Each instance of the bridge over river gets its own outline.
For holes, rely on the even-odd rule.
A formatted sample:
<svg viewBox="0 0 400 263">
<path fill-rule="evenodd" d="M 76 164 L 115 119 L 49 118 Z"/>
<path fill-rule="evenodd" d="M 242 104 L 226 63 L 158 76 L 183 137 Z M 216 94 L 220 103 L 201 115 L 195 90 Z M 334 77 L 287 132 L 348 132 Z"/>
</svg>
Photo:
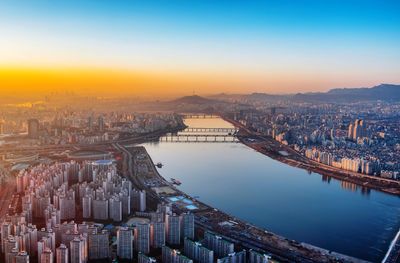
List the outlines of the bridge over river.
<svg viewBox="0 0 400 263">
<path fill-rule="evenodd" d="M 171 133 L 164 136 L 160 137 L 160 142 L 184 142 L 188 143 L 195 142 L 202 142 L 225 143 L 230 143 L 239 141 L 236 136 L 238 129 L 234 128 L 187 128 L 182 131 L 175 134 Z"/>
</svg>

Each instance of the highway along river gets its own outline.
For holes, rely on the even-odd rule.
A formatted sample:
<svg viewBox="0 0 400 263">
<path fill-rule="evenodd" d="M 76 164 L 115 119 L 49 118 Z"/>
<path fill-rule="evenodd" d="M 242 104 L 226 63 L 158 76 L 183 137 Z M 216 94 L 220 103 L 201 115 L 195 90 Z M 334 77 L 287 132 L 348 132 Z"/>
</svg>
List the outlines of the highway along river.
<svg viewBox="0 0 400 263">
<path fill-rule="evenodd" d="M 374 262 L 382 260 L 391 241 L 400 227 L 400 198 L 372 190 L 368 191 L 354 185 L 325 177 L 283 164 L 257 152 L 239 143 L 189 142 L 163 142 L 143 144 L 155 162 L 161 162 L 165 165 L 158 172 L 167 179 L 174 178 L 182 182 L 179 188 L 185 192 L 214 207 L 285 237 Z M 193 128 L 213 128 L 232 127 L 230 124 L 219 118 L 211 119 L 185 119 L 186 124 Z M 184 136 L 179 140 L 187 140 Z"/>
</svg>

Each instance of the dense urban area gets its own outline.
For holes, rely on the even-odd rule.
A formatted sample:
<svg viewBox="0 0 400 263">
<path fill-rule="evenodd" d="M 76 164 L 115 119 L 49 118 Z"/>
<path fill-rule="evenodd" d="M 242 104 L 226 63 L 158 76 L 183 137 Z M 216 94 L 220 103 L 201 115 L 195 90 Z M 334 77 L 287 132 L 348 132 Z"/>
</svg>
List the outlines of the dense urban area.
<svg viewBox="0 0 400 263">
<path fill-rule="evenodd" d="M 216 209 L 179 190 L 179 180 L 168 181 L 158 173 L 157 167 L 162 167 L 162 163 L 154 163 L 147 151 L 140 143 L 160 140 L 165 134 L 173 134 L 186 128 L 184 121 L 185 116 L 218 116 L 233 124 L 234 129 L 227 129 L 230 137 L 270 157 L 293 166 L 340 179 L 368 191 L 374 189 L 400 196 L 400 105 L 397 101 L 369 100 L 344 102 L 326 101 L 313 102 L 286 97 L 257 94 L 232 96 L 223 94 L 207 98 L 190 96 L 171 101 L 155 103 L 141 102 L 134 105 L 127 99 L 84 98 L 68 93 L 48 95 L 43 101 L 2 105 L 0 113 L 0 186 L 1 262 L 9 263 L 34 262 L 42 263 L 129 262 L 216 262 L 249 263 L 268 262 L 364 262 L 358 259 L 281 237 Z M 388 253 L 387 262 L 396 262 L 399 258 L 396 237 L 394 245 Z M 186 140 L 192 140 L 187 134 Z"/>
</svg>

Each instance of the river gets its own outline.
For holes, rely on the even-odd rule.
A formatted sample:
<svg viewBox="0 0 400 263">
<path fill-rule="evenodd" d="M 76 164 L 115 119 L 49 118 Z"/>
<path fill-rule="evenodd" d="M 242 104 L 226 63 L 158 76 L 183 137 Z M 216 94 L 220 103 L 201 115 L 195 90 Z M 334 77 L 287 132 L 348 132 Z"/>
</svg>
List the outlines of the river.
<svg viewBox="0 0 400 263">
<path fill-rule="evenodd" d="M 285 237 L 374 262 L 381 261 L 400 226 L 400 198 L 373 190 L 365 190 L 352 184 L 289 166 L 274 160 L 240 143 L 208 143 L 153 142 L 143 144 L 155 162 L 161 162 L 165 165 L 158 172 L 167 179 L 174 178 L 181 180 L 180 189 L 192 196 L 198 196 L 200 200 L 230 214 Z M 190 127 L 201 128 L 232 127 L 230 123 L 215 118 L 213 119 L 186 119 L 185 123 Z"/>
</svg>

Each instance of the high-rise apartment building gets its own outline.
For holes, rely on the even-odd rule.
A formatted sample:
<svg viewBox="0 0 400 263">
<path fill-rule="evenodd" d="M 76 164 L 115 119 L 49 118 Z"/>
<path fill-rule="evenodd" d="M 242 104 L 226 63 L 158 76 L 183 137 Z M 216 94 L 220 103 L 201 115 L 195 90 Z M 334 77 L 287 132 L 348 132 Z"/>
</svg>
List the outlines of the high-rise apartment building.
<svg viewBox="0 0 400 263">
<path fill-rule="evenodd" d="M 196 242 L 188 238 L 184 238 L 184 254 L 190 258 L 200 263 L 213 263 L 214 261 L 214 252 L 211 250 L 202 245 L 200 242 Z"/>
<path fill-rule="evenodd" d="M 135 250 L 144 254 L 148 254 L 150 251 L 150 225 L 148 224 L 139 224 L 135 227 L 134 231 L 135 245 Z"/>
<path fill-rule="evenodd" d="M 167 243 L 171 245 L 178 245 L 180 244 L 181 230 L 180 216 L 174 214 L 172 215 L 168 215 L 167 213 L 165 222 L 166 224 L 166 229 Z"/>
<path fill-rule="evenodd" d="M 193 260 L 181 254 L 181 253 L 179 250 L 173 249 L 167 246 L 163 246 L 162 249 L 162 262 L 165 263 L 193 263 Z"/>
<path fill-rule="evenodd" d="M 163 222 L 154 222 L 156 223 L 151 223 L 150 228 L 150 243 L 151 247 L 156 248 L 163 248 L 161 247 L 165 245 L 165 223 Z"/>
<path fill-rule="evenodd" d="M 133 246 L 134 236 L 131 229 L 126 227 L 122 227 L 118 229 L 117 234 L 117 254 L 119 258 L 124 259 L 132 259 L 133 257 Z"/>
<path fill-rule="evenodd" d="M 181 218 L 182 230 L 183 238 L 187 237 L 193 240 L 194 238 L 194 214 L 190 213 L 185 213 L 181 215 L 182 219 Z"/>
<path fill-rule="evenodd" d="M 204 245 L 208 248 L 212 250 L 213 250 L 217 257 L 221 258 L 224 257 L 228 256 L 230 254 L 234 253 L 234 244 L 211 232 L 207 231 L 206 230 L 204 237 Z"/>
<path fill-rule="evenodd" d="M 65 244 L 60 244 L 60 245 L 56 250 L 56 263 L 66 263 L 70 262 L 67 260 L 69 259 L 68 254 L 68 249 Z"/>
</svg>

